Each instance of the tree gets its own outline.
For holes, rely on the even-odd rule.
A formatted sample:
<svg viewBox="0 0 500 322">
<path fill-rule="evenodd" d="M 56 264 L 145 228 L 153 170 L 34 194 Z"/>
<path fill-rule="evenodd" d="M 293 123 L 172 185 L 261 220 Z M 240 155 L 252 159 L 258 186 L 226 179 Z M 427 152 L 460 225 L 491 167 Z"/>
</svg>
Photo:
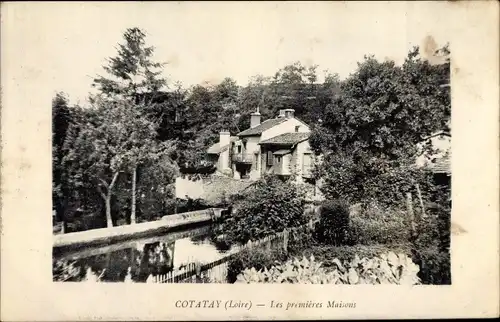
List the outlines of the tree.
<svg viewBox="0 0 500 322">
<path fill-rule="evenodd" d="M 118 101 L 96 100 L 93 118 L 88 118 L 80 130 L 65 158 L 73 180 L 82 180 L 90 184 L 98 191 L 105 204 L 106 221 L 108 227 L 113 226 L 111 210 L 111 201 L 118 178 L 121 173 L 133 173 L 139 164 L 148 160 L 154 160 L 169 152 L 172 147 L 167 144 L 157 144 L 156 137 L 157 124 L 148 120 L 135 105 L 125 101 Z M 132 207 L 135 208 L 135 185 L 132 190 Z M 131 217 L 131 222 L 135 222 L 135 214 L 132 210 Z"/>
<path fill-rule="evenodd" d="M 238 103 L 242 117 L 241 119 L 246 121 L 239 125 L 246 129 L 250 124 L 250 114 L 258 109 L 264 119 L 272 117 L 273 102 L 273 98 L 270 91 L 270 86 L 271 78 L 261 75 L 257 75 L 250 78 L 249 83 L 246 87 L 242 88 L 238 97 Z"/>
<path fill-rule="evenodd" d="M 64 221 L 64 204 L 66 196 L 66 192 L 64 189 L 64 184 L 62 180 L 64 168 L 62 167 L 63 149 L 71 119 L 69 104 L 67 96 L 61 92 L 56 94 L 56 95 L 52 101 L 52 162 L 53 184 L 53 202 L 56 213 L 56 217 L 58 221 Z"/>
<path fill-rule="evenodd" d="M 183 128 L 178 134 L 178 144 L 176 152 L 176 159 L 183 171 L 193 171 L 200 170 L 208 166 L 205 161 L 206 149 L 211 145 L 217 142 L 219 137 L 219 132 L 225 130 L 235 134 L 240 131 L 238 122 L 241 116 L 237 102 L 239 92 L 239 88 L 234 80 L 230 78 L 225 78 L 222 82 L 214 86 L 205 86 L 197 85 L 192 87 L 186 95 L 186 99 L 183 103 L 182 114 L 180 118 Z"/>
<path fill-rule="evenodd" d="M 85 230 L 91 228 L 103 227 L 106 222 L 94 222 L 92 215 L 101 213 L 103 209 L 100 201 L 101 197 L 97 193 L 96 189 L 89 178 L 89 173 L 83 170 L 87 168 L 92 162 L 88 157 L 91 152 L 81 145 L 80 138 L 82 130 L 96 123 L 96 109 L 84 109 L 78 106 L 72 106 L 69 110 L 69 122 L 61 154 L 61 175 L 60 188 L 62 199 L 64 221 L 73 224 L 70 230 Z"/>
<path fill-rule="evenodd" d="M 118 44 L 118 55 L 108 59 L 108 64 L 102 68 L 108 73 L 108 77 L 99 76 L 94 79 L 93 86 L 98 88 L 101 93 L 109 97 L 115 97 L 136 101 L 138 94 L 149 93 L 158 93 L 166 84 L 166 79 L 159 77 L 164 63 L 153 62 L 152 58 L 154 51 L 154 47 L 147 47 L 145 39 L 146 35 L 144 31 L 136 27 L 134 28 L 129 28 L 125 31 L 123 37 L 126 43 L 122 44 Z"/>
<path fill-rule="evenodd" d="M 295 110 L 295 115 L 302 120 L 310 124 L 316 124 L 321 118 L 323 113 L 323 109 L 330 103 L 332 98 L 338 90 L 339 79 L 337 74 L 327 73 L 324 84 L 318 84 L 318 80 L 317 65 L 307 67 L 298 61 L 279 69 L 273 77 L 265 77 L 261 75 L 254 76 L 246 87 L 241 90 L 239 100 L 240 109 L 242 116 L 240 123 L 243 121 L 245 125 L 243 128 L 247 128 L 249 124 L 250 113 L 254 112 L 258 106 L 263 119 L 274 118 L 280 109 L 290 108 Z"/>
<path fill-rule="evenodd" d="M 163 63 L 153 62 L 152 58 L 154 51 L 154 47 L 146 47 L 146 35 L 144 31 L 138 28 L 128 28 L 123 35 L 125 42 L 124 44 L 119 44 L 117 50 L 119 55 L 109 58 L 107 66 L 103 66 L 104 70 L 108 73 L 108 77 L 99 76 L 94 79 L 93 86 L 98 88 L 101 94 L 108 99 L 123 99 L 135 104 L 142 103 L 136 106 L 142 106 L 144 113 L 151 114 L 151 118 L 157 116 L 157 112 L 155 100 L 160 91 L 166 84 L 166 79 L 161 77 Z M 132 196 L 131 217 L 132 223 L 135 222 L 136 186 L 137 167 L 140 163 L 140 159 L 136 156 L 136 162 L 132 162 Z"/>
<path fill-rule="evenodd" d="M 385 199 L 395 197 L 386 192 L 391 189 L 402 189 L 403 182 L 409 187 L 417 174 L 416 170 L 412 167 L 418 143 L 425 137 L 438 130 L 443 130 L 449 123 L 451 109 L 449 91 L 441 85 L 449 81 L 449 61 L 443 60 L 444 64 L 434 65 L 421 58 L 416 47 L 410 52 L 403 66 L 396 66 L 393 61 L 379 62 L 374 57 L 366 57 L 354 74 L 341 83 L 340 91 L 326 108 L 322 124 L 314 129 L 310 142 L 315 152 L 325 154 L 325 161 L 317 174 L 325 179 L 324 189 L 328 198 L 350 197 L 353 202 L 377 195 Z"/>
</svg>

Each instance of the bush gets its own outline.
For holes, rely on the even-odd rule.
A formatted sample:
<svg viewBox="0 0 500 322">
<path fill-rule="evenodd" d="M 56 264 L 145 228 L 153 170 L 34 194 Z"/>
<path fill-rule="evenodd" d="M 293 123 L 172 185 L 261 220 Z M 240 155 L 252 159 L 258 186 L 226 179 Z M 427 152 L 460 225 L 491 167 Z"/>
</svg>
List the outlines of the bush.
<svg viewBox="0 0 500 322">
<path fill-rule="evenodd" d="M 341 245 L 346 243 L 349 224 L 349 206 L 347 203 L 340 200 L 328 200 L 320 207 L 320 220 L 315 229 L 315 238 L 319 241 L 323 243 L 335 245 Z"/>
<path fill-rule="evenodd" d="M 281 283 L 330 284 L 397 284 L 412 285 L 421 284 L 417 274 L 420 268 L 412 262 L 411 258 L 403 254 L 397 255 L 391 251 L 388 254 L 383 254 L 379 257 L 367 258 L 360 259 L 357 255 L 352 261 L 343 263 L 337 259 L 335 261 L 335 267 L 333 271 L 329 271 L 322 267 L 320 262 L 317 262 L 312 255 L 309 260 L 305 257 L 300 261 L 296 258 L 288 261 L 282 265 L 277 265 L 270 268 L 258 269 L 254 267 L 250 269 L 245 269 L 237 278 L 237 283 Z"/>
<path fill-rule="evenodd" d="M 414 254 L 414 260 L 421 268 L 419 272 L 419 277 L 422 281 L 423 284 L 438 285 L 451 285 L 450 252 L 441 250 L 436 246 L 432 246 L 434 247 L 420 248 L 415 249 Z"/>
<path fill-rule="evenodd" d="M 292 255 L 298 255 L 302 254 L 305 250 L 310 249 L 318 244 L 317 240 L 314 237 L 314 231 L 307 229 L 300 229 L 296 231 L 291 231 L 290 237 L 288 243 L 288 253 Z"/>
<path fill-rule="evenodd" d="M 269 268 L 276 264 L 285 260 L 287 256 L 283 250 L 277 249 L 270 251 L 260 248 L 254 248 L 250 249 L 246 249 L 237 254 L 234 258 L 229 261 L 228 266 L 228 273 L 227 278 L 229 283 L 233 283 L 237 280 L 237 275 L 247 267 L 254 267 L 259 270 L 266 268 Z"/>
<path fill-rule="evenodd" d="M 417 230 L 417 238 L 414 243 L 413 259 L 421 268 L 419 275 L 423 284 L 444 285 L 451 285 L 450 244 L 450 209 L 444 201 L 440 204 L 436 204 L 431 208 L 429 206 L 428 217 L 418 223 Z"/>
<path fill-rule="evenodd" d="M 284 182 L 273 176 L 267 176 L 254 184 L 251 188 L 247 189 L 245 194 L 242 199 L 235 204 L 233 214 L 222 223 L 221 229 L 227 236 L 230 241 L 234 242 L 245 243 L 249 240 L 256 240 L 275 233 L 283 231 L 285 228 L 299 226 L 305 224 L 307 220 L 304 215 L 304 202 L 298 189 L 292 184 L 288 182 Z"/>
<path fill-rule="evenodd" d="M 381 208 L 374 204 L 372 204 L 360 212 L 351 216 L 348 235 L 349 243 L 351 245 L 361 244 L 364 245 L 387 244 L 398 244 L 408 242 L 411 236 L 411 226 L 408 216 L 404 210 L 398 210 L 394 208 Z"/>
</svg>

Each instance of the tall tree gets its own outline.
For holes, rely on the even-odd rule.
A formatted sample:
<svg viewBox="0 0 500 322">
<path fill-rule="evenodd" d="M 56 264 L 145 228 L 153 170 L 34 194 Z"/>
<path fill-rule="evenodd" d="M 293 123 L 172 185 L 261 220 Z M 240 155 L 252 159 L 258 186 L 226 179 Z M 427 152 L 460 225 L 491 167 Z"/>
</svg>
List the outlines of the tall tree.
<svg viewBox="0 0 500 322">
<path fill-rule="evenodd" d="M 108 228 L 114 225 L 111 210 L 111 199 L 115 191 L 117 181 L 121 173 L 133 173 L 138 164 L 152 160 L 157 161 L 161 156 L 171 152 L 172 146 L 167 143 L 157 145 L 157 125 L 147 119 L 135 105 L 127 101 L 119 101 L 97 100 L 94 117 L 87 120 L 85 126 L 81 127 L 66 157 L 68 168 L 74 179 L 81 178 L 90 183 L 99 193 L 105 204 L 106 220 Z M 132 208 L 135 208 L 135 186 L 132 190 Z M 131 222 L 135 222 L 135 214 L 132 210 L 131 217 Z"/>
<path fill-rule="evenodd" d="M 97 88 L 101 93 L 109 97 L 115 97 L 129 99 L 135 101 L 139 94 L 150 93 L 158 93 L 166 84 L 166 79 L 161 77 L 162 67 L 166 64 L 153 61 L 154 47 L 150 47 L 146 46 L 146 35 L 144 31 L 139 28 L 135 27 L 126 29 L 123 35 L 124 43 L 118 45 L 116 57 L 108 58 L 107 65 L 103 66 L 108 75 L 107 77 L 99 76 L 94 79 L 93 86 Z"/>
<path fill-rule="evenodd" d="M 99 76 L 94 79 L 93 86 L 98 88 L 101 94 L 107 99 L 124 99 L 132 103 L 141 103 L 143 109 L 143 113 L 147 113 L 153 117 L 158 115 L 158 110 L 155 99 L 158 95 L 161 89 L 166 86 L 166 79 L 161 77 L 162 69 L 165 63 L 154 62 L 152 58 L 155 48 L 146 46 L 146 35 L 144 31 L 136 27 L 125 30 L 123 37 L 125 42 L 122 44 L 118 44 L 117 56 L 109 58 L 107 66 L 102 66 L 109 76 Z M 137 162 L 133 164 L 131 169 L 132 175 L 132 191 L 131 220 L 135 223 L 136 188 L 137 168 L 140 164 L 139 158 L 136 158 Z"/>
<path fill-rule="evenodd" d="M 323 152 L 326 156 L 322 168 L 322 177 L 326 180 L 325 188 L 328 195 L 333 198 L 350 196 L 357 201 L 367 198 L 370 193 L 377 192 L 385 193 L 389 186 L 403 185 L 403 181 L 408 183 L 415 174 L 411 171 L 415 156 L 417 145 L 423 138 L 438 130 L 444 129 L 449 122 L 451 108 L 448 88 L 441 86 L 449 81 L 449 62 L 444 58 L 442 64 L 433 64 L 419 56 L 418 47 L 410 52 L 403 66 L 396 66 L 393 61 L 381 62 L 372 57 L 366 57 L 353 74 L 341 83 L 341 91 L 326 109 L 322 126 L 316 127 L 310 141 L 313 148 L 318 152 Z M 396 197 L 385 194 L 389 198 Z"/>
</svg>

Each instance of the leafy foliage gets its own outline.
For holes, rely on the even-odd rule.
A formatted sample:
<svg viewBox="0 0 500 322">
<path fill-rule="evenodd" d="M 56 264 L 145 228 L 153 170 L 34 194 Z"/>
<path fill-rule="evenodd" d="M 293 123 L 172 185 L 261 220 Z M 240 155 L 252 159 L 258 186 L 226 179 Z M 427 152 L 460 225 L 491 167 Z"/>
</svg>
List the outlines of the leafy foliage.
<svg viewBox="0 0 500 322">
<path fill-rule="evenodd" d="M 264 119 L 275 117 L 280 109 L 293 108 L 297 116 L 307 123 L 312 124 L 316 123 L 322 116 L 324 109 L 338 90 L 340 81 L 337 74 L 326 73 L 324 84 L 318 84 L 317 81 L 319 77 L 317 71 L 317 65 L 305 66 L 298 61 L 280 68 L 272 77 L 268 77 L 261 75 L 257 75 L 251 78 L 248 86 L 242 88 L 239 97 L 239 104 L 247 128 L 249 124 L 249 114 L 254 111 L 257 106 Z"/>
<path fill-rule="evenodd" d="M 328 200 L 321 205 L 320 216 L 320 220 L 315 229 L 315 236 L 317 240 L 323 243 L 337 245 L 347 244 L 349 224 L 349 215 L 350 213 L 349 206 L 346 202 L 338 200 Z"/>
<path fill-rule="evenodd" d="M 404 210 L 393 207 L 384 207 L 372 202 L 361 211 L 352 215 L 348 234 L 351 244 L 371 245 L 384 244 L 390 245 L 410 242 L 411 232 L 410 218 Z"/>
<path fill-rule="evenodd" d="M 441 250 L 436 246 L 430 246 L 432 247 L 420 248 L 416 248 L 414 256 L 416 264 L 417 262 L 421 268 L 419 273 L 419 277 L 422 281 L 423 284 L 438 285 L 451 285 L 450 251 L 445 251 Z"/>
<path fill-rule="evenodd" d="M 273 265 L 284 261 L 287 257 L 283 250 L 279 249 L 274 249 L 270 251 L 266 249 L 260 248 L 253 248 L 251 249 L 246 249 L 238 253 L 234 258 L 229 261 L 228 266 L 228 272 L 227 279 L 229 283 L 233 283 L 236 281 L 238 274 L 248 267 L 253 267 L 257 270 L 262 270 L 267 267 L 271 267 Z"/>
<path fill-rule="evenodd" d="M 326 108 L 322 124 L 314 129 L 309 143 L 317 153 L 324 152 L 325 159 L 317 174 L 326 181 L 323 187 L 325 197 L 333 199 L 342 197 L 353 203 L 372 198 L 386 201 L 395 200 L 409 188 L 418 172 L 412 166 L 415 160 L 417 145 L 425 137 L 438 130 L 447 129 L 450 118 L 451 109 L 449 89 L 440 85 L 449 82 L 449 63 L 448 56 L 442 57 L 442 64 L 433 64 L 419 57 L 418 47 L 410 52 L 403 66 L 397 66 L 392 62 L 378 62 L 374 57 L 365 57 L 364 61 L 358 64 L 358 70 L 340 84 L 340 91 Z"/>
<path fill-rule="evenodd" d="M 331 267 L 335 265 L 336 259 L 342 262 L 351 261 L 357 256 L 361 258 L 367 257 L 368 258 L 376 257 L 391 252 L 404 254 L 408 256 L 412 256 L 412 245 L 408 243 L 407 244 L 387 245 L 383 244 L 344 246 L 336 246 L 320 244 L 312 244 L 302 249 L 298 249 L 293 251 L 294 256 L 298 256 L 303 255 L 307 257 L 313 255 L 318 260 L 322 262 L 324 267 Z"/>
<path fill-rule="evenodd" d="M 154 52 L 154 47 L 146 47 L 146 35 L 144 31 L 136 27 L 134 28 L 128 28 L 123 34 L 124 44 L 118 44 L 118 53 L 116 57 L 112 57 L 108 59 L 108 63 L 103 69 L 108 73 L 108 77 L 99 76 L 94 79 L 93 86 L 98 88 L 99 91 L 108 97 L 127 99 L 135 101 L 140 93 L 156 93 L 166 84 L 166 80 L 158 76 L 163 72 L 159 70 L 165 64 L 152 61 L 152 56 Z"/>
<path fill-rule="evenodd" d="M 249 240 L 255 240 L 282 231 L 288 227 L 295 227 L 305 224 L 304 207 L 303 200 L 300 193 L 294 185 L 288 182 L 284 182 L 274 176 L 267 176 L 257 182 L 250 188 L 245 193 L 243 197 L 234 207 L 234 214 L 225 220 L 220 229 L 227 235 L 228 240 L 235 242 L 245 243 Z"/>
<path fill-rule="evenodd" d="M 152 113 L 154 104 L 151 99 L 145 100 L 144 93 L 155 94 L 167 83 L 160 75 L 163 64 L 152 62 L 153 47 L 147 47 L 145 43 L 145 33 L 137 28 L 128 28 L 124 34 L 125 43 L 118 46 L 118 55 L 109 59 L 107 64 L 104 68 L 108 75 L 95 77 L 93 85 L 100 91 L 98 95 L 91 97 L 92 108 L 84 109 L 76 107 L 69 108 L 63 96 L 59 95 L 54 99 L 53 107 L 54 133 L 54 190 L 56 210 L 59 218 L 74 223 L 79 221 L 88 223 L 78 225 L 77 229 L 95 228 L 115 224 L 120 220 L 124 211 L 131 212 L 135 219 L 135 179 L 131 185 L 130 175 L 145 169 L 151 174 L 156 174 L 155 179 L 144 174 L 139 180 L 138 186 L 142 196 L 161 199 L 170 197 L 160 186 L 168 186 L 177 171 L 173 161 L 169 157 L 175 147 L 172 141 L 157 142 L 158 125 Z M 106 223 L 101 223 L 89 218 L 97 216 L 106 213 Z M 143 214 L 147 213 L 144 203 L 139 202 Z M 127 204 L 132 202 L 132 211 Z"/>
<path fill-rule="evenodd" d="M 167 214 L 167 206 L 169 200 L 175 200 L 174 179 L 178 173 L 178 169 L 175 164 L 170 159 L 166 153 L 156 160 L 147 160 L 139 167 L 137 180 L 138 210 L 138 218 L 142 221 L 148 221 L 158 219 L 163 215 Z"/>
<path fill-rule="evenodd" d="M 61 221 L 64 219 L 64 204 L 67 197 L 67 189 L 65 189 L 63 177 L 64 177 L 64 168 L 61 166 L 64 153 L 63 147 L 68 133 L 68 128 L 71 122 L 71 111 L 69 105 L 68 99 L 64 93 L 57 93 L 52 102 L 52 162 L 53 184 L 53 204 L 56 211 L 56 220 Z"/>
<path fill-rule="evenodd" d="M 160 144 L 156 142 L 156 125 L 143 116 L 139 109 L 125 101 L 109 101 L 99 100 L 96 107 L 89 113 L 84 114 L 87 123 L 74 123 L 72 130 L 75 134 L 72 140 L 67 142 L 65 155 L 62 163 L 67 172 L 66 179 L 70 186 L 77 188 L 92 188 L 101 195 L 104 200 L 110 198 L 113 193 L 116 182 L 120 173 L 129 173 L 136 165 L 146 161 L 157 162 L 162 155 L 167 155 L 172 147 L 165 143 Z M 171 174 L 170 183 L 175 173 L 175 167 L 170 166 L 170 171 L 163 171 L 164 175 Z M 107 208 L 108 226 L 111 219 L 111 213 Z"/>
<path fill-rule="evenodd" d="M 414 252 L 413 256 L 415 261 L 421 268 L 419 275 L 424 284 L 443 284 L 447 285 L 451 284 L 450 250 L 451 216 L 451 206 L 449 202 L 450 192 L 448 187 L 443 187 L 436 192 L 435 203 L 428 210 L 427 217 L 420 221 L 417 226 L 418 236 L 414 243 Z"/>
<path fill-rule="evenodd" d="M 301 261 L 296 258 L 288 261 L 281 265 L 272 266 L 270 269 L 258 270 L 252 267 L 243 271 L 237 278 L 237 283 L 290 283 L 294 284 L 298 283 L 307 284 L 393 284 L 412 285 L 421 284 L 417 274 L 420 268 L 412 262 L 411 258 L 403 254 L 397 255 L 390 251 L 388 254 L 383 254 L 379 257 L 360 259 L 357 255 L 352 261 L 342 263 L 338 260 L 335 260 L 335 269 L 332 271 L 325 270 L 320 262 L 316 262 L 312 255 L 309 260 L 304 256 Z"/>
</svg>

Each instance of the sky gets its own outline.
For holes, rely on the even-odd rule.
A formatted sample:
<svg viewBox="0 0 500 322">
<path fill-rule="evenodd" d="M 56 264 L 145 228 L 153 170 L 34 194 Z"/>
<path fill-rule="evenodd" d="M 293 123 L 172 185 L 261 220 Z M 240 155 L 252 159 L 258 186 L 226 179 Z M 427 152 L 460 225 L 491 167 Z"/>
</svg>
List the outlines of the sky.
<svg viewBox="0 0 500 322">
<path fill-rule="evenodd" d="M 428 19 L 440 4 L 431 2 L 310 2 L 306 3 L 242 2 L 129 2 L 105 3 L 89 2 L 35 3 L 4 3 L 3 21 L 10 36 L 15 37 L 12 31 L 16 28 L 17 37 L 11 48 L 21 60 L 24 68 L 30 68 L 31 75 L 39 78 L 39 84 L 54 92 L 63 91 L 68 94 L 71 102 L 83 102 L 91 89 L 92 77 L 103 72 L 102 66 L 107 58 L 116 54 L 116 44 L 122 41 L 122 35 L 127 27 L 139 27 L 146 31 L 148 44 L 156 48 L 154 57 L 156 61 L 166 62 L 165 75 L 171 83 L 180 82 L 186 87 L 206 82 L 216 84 L 226 77 L 231 77 L 240 85 L 246 85 L 250 77 L 259 74 L 270 76 L 283 66 L 298 61 L 306 65 L 317 64 L 321 82 L 324 69 L 337 73 L 343 78 L 353 72 L 364 55 L 371 54 L 382 60 L 391 59 L 401 63 L 411 47 L 430 43 L 442 45 L 449 41 L 438 16 Z"/>
</svg>

